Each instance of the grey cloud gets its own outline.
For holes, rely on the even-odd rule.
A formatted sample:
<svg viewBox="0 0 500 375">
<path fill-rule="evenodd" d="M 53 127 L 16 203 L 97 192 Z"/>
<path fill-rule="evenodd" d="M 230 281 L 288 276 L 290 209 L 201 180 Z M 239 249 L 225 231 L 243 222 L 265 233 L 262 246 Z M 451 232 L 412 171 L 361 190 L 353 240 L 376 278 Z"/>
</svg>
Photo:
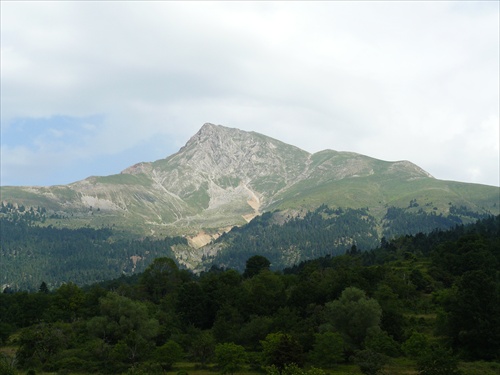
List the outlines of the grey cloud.
<svg viewBox="0 0 500 375">
<path fill-rule="evenodd" d="M 77 117 L 97 113 L 105 114 L 105 120 L 79 152 L 95 155 L 116 155 L 158 138 L 169 139 L 158 158 L 176 151 L 174 145 L 181 145 L 206 121 L 261 132 L 311 151 L 327 148 L 354 151 L 389 160 L 410 159 L 439 178 L 446 164 L 453 179 L 472 182 L 472 174 L 485 183 L 498 184 L 498 147 L 487 142 L 492 138 L 491 130 L 474 131 L 484 121 L 499 121 L 498 6 L 477 8 L 450 2 L 373 2 L 291 2 L 275 3 L 125 2 L 72 2 L 68 3 L 2 3 L 2 128 L 18 117 L 40 117 L 60 114 Z M 454 151 L 472 135 L 475 142 L 485 144 L 478 157 L 477 150 Z M 467 165 L 469 172 L 453 167 L 458 164 Z M 79 157 L 74 156 L 73 168 L 78 168 Z"/>
</svg>

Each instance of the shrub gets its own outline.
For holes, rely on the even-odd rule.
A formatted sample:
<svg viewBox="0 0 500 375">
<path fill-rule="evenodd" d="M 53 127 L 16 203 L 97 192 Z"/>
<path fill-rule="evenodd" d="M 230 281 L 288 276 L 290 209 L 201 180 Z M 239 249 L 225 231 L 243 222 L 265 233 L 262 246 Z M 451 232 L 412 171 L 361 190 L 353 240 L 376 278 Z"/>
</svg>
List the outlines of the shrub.
<svg viewBox="0 0 500 375">
<path fill-rule="evenodd" d="M 233 374 L 237 371 L 246 363 L 247 359 L 246 355 L 245 350 L 242 346 L 231 343 L 225 343 L 223 344 L 218 344 L 215 348 L 216 361 L 222 374 Z"/>
</svg>

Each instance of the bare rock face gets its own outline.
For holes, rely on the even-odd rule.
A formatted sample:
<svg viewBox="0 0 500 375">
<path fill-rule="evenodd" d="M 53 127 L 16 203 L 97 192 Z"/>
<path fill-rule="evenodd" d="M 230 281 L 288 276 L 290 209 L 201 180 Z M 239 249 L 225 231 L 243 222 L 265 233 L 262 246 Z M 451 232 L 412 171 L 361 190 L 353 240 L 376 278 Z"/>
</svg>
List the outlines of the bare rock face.
<svg viewBox="0 0 500 375">
<path fill-rule="evenodd" d="M 165 188 L 183 198 L 187 198 L 194 193 L 202 190 L 207 193 L 209 197 L 208 208 L 215 208 L 240 198 L 251 201 L 250 208 L 255 205 L 257 200 L 259 206 L 268 197 L 296 179 L 303 170 L 305 163 L 310 155 L 306 152 L 273 139 L 257 134 L 210 124 L 205 124 L 197 134 L 193 136 L 179 152 L 166 160 L 153 163 L 155 178 Z"/>
<path fill-rule="evenodd" d="M 238 178 L 246 183 L 257 178 L 278 175 L 287 180 L 294 177 L 300 173 L 309 154 L 295 147 L 287 145 L 271 138 L 262 136 L 257 134 L 210 124 L 205 124 L 197 134 L 190 139 L 186 145 L 178 152 L 180 157 L 189 159 L 188 164 L 195 170 L 206 174 L 211 178 L 217 179 L 221 176 L 230 176 Z"/>
<path fill-rule="evenodd" d="M 149 166 L 142 164 L 129 169 L 125 173 L 149 175 L 157 187 L 182 200 L 196 202 L 196 197 L 205 196 L 206 200 L 198 200 L 198 204 L 204 209 L 209 210 L 221 209 L 236 205 L 247 212 L 241 216 L 248 218 L 266 208 L 291 187 L 302 182 L 316 184 L 353 177 L 368 176 L 374 174 L 373 164 L 379 162 L 356 153 L 339 153 L 331 150 L 312 155 L 298 148 L 259 134 L 206 123 L 187 143 L 179 152 L 164 160 L 157 161 Z M 429 177 L 427 173 L 409 162 L 400 162 L 405 164 L 394 169 L 410 171 L 414 178 Z M 385 172 L 390 172 L 393 164 L 389 164 Z"/>
</svg>

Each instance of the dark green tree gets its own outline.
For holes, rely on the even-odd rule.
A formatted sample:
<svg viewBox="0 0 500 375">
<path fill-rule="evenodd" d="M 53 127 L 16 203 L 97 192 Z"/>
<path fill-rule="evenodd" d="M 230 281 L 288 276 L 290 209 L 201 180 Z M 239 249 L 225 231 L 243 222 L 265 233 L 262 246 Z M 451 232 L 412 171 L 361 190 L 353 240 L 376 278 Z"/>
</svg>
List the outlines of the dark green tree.
<svg viewBox="0 0 500 375">
<path fill-rule="evenodd" d="M 231 343 L 224 343 L 222 344 L 218 344 L 215 348 L 215 355 L 217 364 L 221 373 L 224 374 L 233 374 L 242 368 L 242 367 L 247 361 L 247 356 L 245 350 L 242 346 Z"/>
<path fill-rule="evenodd" d="M 402 348 L 403 352 L 409 357 L 415 359 L 423 356 L 427 354 L 430 349 L 430 344 L 428 338 L 424 334 L 417 332 L 413 332 L 411 336 L 403 343 Z"/>
<path fill-rule="evenodd" d="M 247 295 L 245 310 L 248 314 L 265 315 L 270 315 L 280 307 L 284 306 L 286 302 L 285 285 L 282 278 L 270 271 L 264 270 L 250 279 L 245 280 L 243 284 Z"/>
<path fill-rule="evenodd" d="M 18 339 L 19 347 L 16 354 L 16 359 L 20 368 L 41 368 L 58 353 L 67 347 L 71 341 L 72 331 L 70 325 L 61 323 L 53 324 L 40 323 L 22 330 Z"/>
<path fill-rule="evenodd" d="M 229 306 L 237 310 L 240 310 L 241 301 L 246 298 L 245 290 L 241 288 L 242 277 L 236 270 L 228 270 L 226 271 L 213 271 L 207 272 L 201 275 L 199 282 L 208 302 L 208 305 L 205 314 L 208 326 L 212 326 L 221 308 L 226 308 Z"/>
<path fill-rule="evenodd" d="M 179 288 L 176 304 L 176 311 L 182 321 L 187 325 L 192 325 L 201 329 L 207 329 L 211 327 L 212 322 L 206 312 L 207 312 L 210 302 L 198 282 L 191 281 L 193 282 L 183 283 Z"/>
<path fill-rule="evenodd" d="M 401 349 L 399 344 L 386 332 L 377 327 L 373 327 L 367 330 L 367 336 L 364 342 L 364 348 L 386 355 L 390 357 L 397 357 L 401 355 Z"/>
<path fill-rule="evenodd" d="M 200 364 L 203 369 L 214 355 L 215 347 L 215 340 L 212 334 L 208 331 L 202 331 L 192 340 L 191 345 L 190 352 L 192 359 Z"/>
<path fill-rule="evenodd" d="M 156 258 L 153 262 L 143 273 L 140 280 L 140 287 L 150 300 L 157 303 L 163 298 L 168 295 L 176 292 L 182 280 L 180 272 L 177 265 L 175 263 L 171 258 Z"/>
<path fill-rule="evenodd" d="M 153 338 L 157 335 L 159 327 L 158 321 L 150 316 L 149 312 L 145 304 L 119 295 L 115 293 L 111 293 L 100 299 L 100 305 L 101 315 L 90 319 L 86 324 L 89 334 L 103 340 L 103 342 L 114 347 L 115 358 L 130 363 L 134 363 L 148 355 L 154 346 Z"/>
<path fill-rule="evenodd" d="M 47 285 L 45 281 L 42 281 L 41 285 L 40 283 L 39 292 L 41 293 L 45 293 L 45 294 L 49 293 L 49 290 Z"/>
<path fill-rule="evenodd" d="M 326 304 L 326 315 L 327 323 L 324 329 L 332 329 L 341 333 L 346 343 L 354 349 L 361 348 L 370 328 L 375 327 L 379 327 L 382 313 L 382 309 L 376 300 L 367 297 L 364 291 L 354 287 L 350 287 L 345 289 L 339 299 Z"/>
<path fill-rule="evenodd" d="M 273 318 L 266 316 L 252 316 L 249 321 L 245 322 L 239 331 L 238 342 L 243 345 L 248 349 L 254 351 L 260 350 L 260 341 L 264 339 L 272 331 L 271 327 L 273 326 Z"/>
<path fill-rule="evenodd" d="M 375 375 L 379 374 L 383 367 L 387 362 L 387 357 L 384 355 L 371 350 L 359 350 L 352 358 L 353 362 L 359 366 L 362 373 L 368 375 Z"/>
<path fill-rule="evenodd" d="M 239 330 L 244 322 L 244 318 L 238 309 L 228 304 L 221 307 L 218 312 L 216 319 L 212 328 L 212 332 L 215 338 L 219 342 L 233 342 L 237 341 L 239 334 Z"/>
<path fill-rule="evenodd" d="M 4 353 L 0 352 L 0 374 L 3 375 L 16 375 L 17 373 L 15 366 L 15 362 L 13 358 L 11 358 Z"/>
<path fill-rule="evenodd" d="M 295 364 L 299 366 L 302 366 L 304 362 L 304 356 L 303 349 L 299 342 L 290 335 L 282 333 L 271 333 L 266 336 L 265 340 L 261 341 L 264 364 L 277 367 L 280 371 L 284 369 L 286 365 Z"/>
<path fill-rule="evenodd" d="M 342 336 L 338 333 L 330 332 L 324 332 L 326 333 L 315 334 L 315 340 L 313 349 L 309 354 L 309 358 L 312 363 L 322 368 L 332 368 L 336 365 L 344 360 L 344 344 Z"/>
<path fill-rule="evenodd" d="M 265 257 L 260 255 L 256 255 L 251 257 L 246 261 L 246 267 L 244 272 L 243 275 L 244 278 L 250 278 L 258 274 L 262 271 L 265 270 L 269 270 L 269 269 L 271 262 Z"/>
<path fill-rule="evenodd" d="M 156 349 L 154 355 L 154 360 L 162 366 L 163 370 L 170 370 L 175 363 L 180 361 L 183 359 L 184 353 L 182 347 L 177 343 L 171 340 Z"/>
<path fill-rule="evenodd" d="M 77 320 L 83 313 L 85 297 L 84 293 L 80 287 L 73 283 L 65 283 L 56 290 L 53 297 L 53 302 L 47 314 L 54 320 L 60 320 L 70 322 Z"/>
<path fill-rule="evenodd" d="M 5 345 L 7 342 L 12 332 L 13 333 L 14 332 L 14 328 L 11 324 L 5 323 L 0 321 L 0 346 Z"/>
<path fill-rule="evenodd" d="M 373 297 L 380 303 L 382 310 L 381 322 L 380 327 L 397 341 L 403 340 L 404 333 L 404 328 L 406 321 L 403 314 L 403 307 L 404 301 L 399 295 L 394 292 L 392 287 L 387 284 L 386 280 L 388 279 L 392 285 L 405 283 L 400 279 L 395 277 L 395 276 L 391 271 L 384 269 L 386 274 L 390 275 L 383 279 L 385 281 L 379 283 Z M 395 290 L 401 291 L 401 287 Z"/>
<path fill-rule="evenodd" d="M 448 316 L 448 328 L 454 347 L 461 350 L 469 359 L 481 359 L 490 360 L 500 358 L 500 286 L 493 275 L 480 270 L 466 272 L 459 280 L 455 293 L 445 306 Z"/>
<path fill-rule="evenodd" d="M 458 368 L 458 359 L 452 355 L 451 351 L 441 346 L 433 347 L 417 360 L 417 368 L 419 375 L 460 375 L 461 373 Z"/>
</svg>

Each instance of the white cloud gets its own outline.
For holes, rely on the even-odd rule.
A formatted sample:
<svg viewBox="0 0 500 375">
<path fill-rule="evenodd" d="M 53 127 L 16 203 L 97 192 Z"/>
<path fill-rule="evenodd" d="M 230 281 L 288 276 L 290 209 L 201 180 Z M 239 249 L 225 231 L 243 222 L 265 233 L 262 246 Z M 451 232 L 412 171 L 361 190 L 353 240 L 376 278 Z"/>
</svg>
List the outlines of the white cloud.
<svg viewBox="0 0 500 375">
<path fill-rule="evenodd" d="M 50 118 L 59 115 L 80 119 L 101 113 L 103 121 L 88 124 L 84 136 L 46 125 L 43 144 L 26 144 L 17 149 L 2 140 L 2 181 L 23 181 L 22 162 L 39 170 L 60 165 L 61 175 L 53 174 L 54 181 L 63 182 L 67 168 L 81 170 L 81 179 L 88 170 L 79 164 L 86 160 L 116 160 L 133 151 L 138 162 L 147 157 L 160 158 L 175 152 L 206 121 L 263 133 L 313 152 L 328 148 L 358 152 L 386 160 L 409 159 L 437 177 L 498 185 L 499 51 L 499 4 L 495 2 L 74 2 L 2 2 L 1 39 L 2 132 L 16 125 L 16 118 Z M 58 139 L 72 145 L 67 148 Z"/>
</svg>

